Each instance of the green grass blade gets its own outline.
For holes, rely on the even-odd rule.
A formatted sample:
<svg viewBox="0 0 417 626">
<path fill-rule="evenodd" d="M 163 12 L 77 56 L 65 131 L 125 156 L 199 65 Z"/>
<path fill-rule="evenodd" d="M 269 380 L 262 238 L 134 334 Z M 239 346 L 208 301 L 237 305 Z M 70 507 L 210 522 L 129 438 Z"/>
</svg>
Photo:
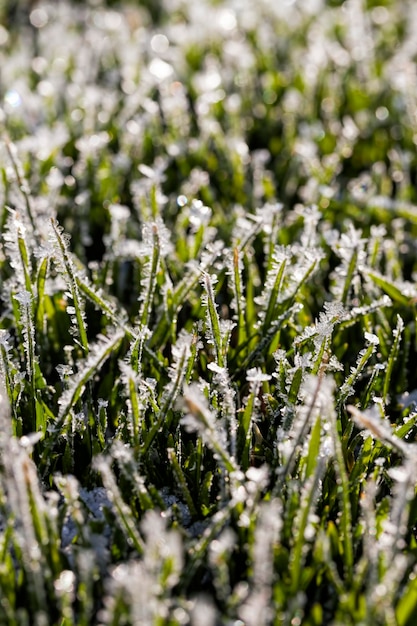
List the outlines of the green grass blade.
<svg viewBox="0 0 417 626">
<path fill-rule="evenodd" d="M 79 293 L 75 270 L 68 249 L 67 243 L 63 235 L 62 229 L 55 219 L 51 219 L 52 228 L 57 247 L 58 258 L 62 268 L 64 277 L 68 285 L 71 298 L 73 305 L 80 342 L 83 353 L 87 355 L 89 351 L 89 345 L 85 320 L 85 316 Z"/>
</svg>

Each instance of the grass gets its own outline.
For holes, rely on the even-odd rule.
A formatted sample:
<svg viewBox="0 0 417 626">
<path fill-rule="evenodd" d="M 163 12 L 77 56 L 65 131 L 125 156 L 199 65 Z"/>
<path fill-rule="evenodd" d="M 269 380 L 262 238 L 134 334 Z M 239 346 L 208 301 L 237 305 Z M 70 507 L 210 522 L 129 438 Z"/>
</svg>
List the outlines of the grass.
<svg viewBox="0 0 417 626">
<path fill-rule="evenodd" d="M 214 2 L 107 3 L 93 0 L 83 3 L 0 3 L 1 184 L 0 189 L 0 623 L 15 625 L 164 625 L 305 626 L 338 625 L 412 626 L 417 618 L 416 377 L 416 279 L 417 192 L 414 4 L 406 1 L 250 3 Z"/>
</svg>

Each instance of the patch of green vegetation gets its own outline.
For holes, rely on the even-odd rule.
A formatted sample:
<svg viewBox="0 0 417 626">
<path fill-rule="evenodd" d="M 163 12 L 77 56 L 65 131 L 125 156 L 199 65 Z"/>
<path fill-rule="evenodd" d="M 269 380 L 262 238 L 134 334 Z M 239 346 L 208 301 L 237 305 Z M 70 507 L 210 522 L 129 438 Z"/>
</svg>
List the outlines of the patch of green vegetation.
<svg viewBox="0 0 417 626">
<path fill-rule="evenodd" d="M 0 624 L 73 625 L 340 625 L 413 626 L 417 613 L 416 459 L 417 385 L 416 285 L 417 180 L 413 21 L 417 14 L 412 2 L 267 2 L 233 1 L 110 3 L 93 0 L 84 3 L 0 2 L 0 171 Z"/>
</svg>

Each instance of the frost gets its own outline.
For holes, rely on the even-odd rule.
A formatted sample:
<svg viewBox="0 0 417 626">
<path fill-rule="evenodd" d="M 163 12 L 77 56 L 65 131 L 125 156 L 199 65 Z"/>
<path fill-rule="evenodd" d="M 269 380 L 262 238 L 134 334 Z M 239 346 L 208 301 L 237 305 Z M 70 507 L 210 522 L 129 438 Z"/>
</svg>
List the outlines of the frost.
<svg viewBox="0 0 417 626">
<path fill-rule="evenodd" d="M 247 381 L 253 383 L 260 383 L 271 380 L 271 376 L 267 374 L 264 374 L 260 368 L 253 368 L 249 370 L 248 369 L 246 376 Z"/>
<path fill-rule="evenodd" d="M 141 256 L 151 256 L 156 244 L 159 248 L 161 256 L 167 256 L 172 250 L 172 244 L 170 240 L 170 233 L 160 217 L 159 217 L 153 222 L 148 222 L 143 225 L 142 233 Z"/>
<path fill-rule="evenodd" d="M 196 384 L 187 387 L 184 392 L 184 401 L 187 411 L 181 419 L 181 422 L 188 432 L 204 431 L 206 426 L 211 430 L 215 430 L 215 416 L 210 410 L 206 399 L 202 394 L 199 388 Z"/>
<path fill-rule="evenodd" d="M 230 472 L 236 471 L 236 465 L 234 460 L 227 450 L 227 433 L 225 429 L 225 425 L 216 421 L 216 414 L 211 409 L 198 384 L 194 383 L 184 388 L 183 405 L 184 413 L 180 420 L 183 427 L 189 432 L 197 432 L 202 438 L 204 443 L 210 448 L 222 467 Z"/>
<path fill-rule="evenodd" d="M 105 360 L 110 356 L 112 351 L 120 342 L 124 336 L 124 332 L 120 331 L 114 331 L 110 337 L 99 336 L 96 344 L 90 346 L 90 354 L 80 365 L 76 375 L 71 379 L 67 389 L 63 392 L 58 401 L 59 405 L 59 419 L 61 420 L 66 416 L 83 392 L 86 384 L 91 377 L 97 374 L 98 370 Z"/>
<path fill-rule="evenodd" d="M 219 367 L 216 363 L 212 362 L 207 365 L 207 369 L 214 372 L 214 373 L 222 375 L 226 372 L 226 368 L 222 367 Z"/>
<path fill-rule="evenodd" d="M 343 305 L 339 302 L 335 301 L 333 302 L 326 302 L 324 305 L 324 311 L 319 314 L 319 318 L 316 322 L 314 326 L 307 327 L 294 341 L 295 345 L 302 343 L 311 338 L 313 338 L 315 348 L 317 352 L 321 346 L 322 342 L 328 340 L 332 335 L 335 325 L 343 319 L 345 312 Z"/>
<path fill-rule="evenodd" d="M 256 209 L 256 214 L 254 219 L 261 224 L 263 229 L 265 233 L 270 233 L 273 221 L 276 217 L 278 215 L 282 212 L 283 204 L 279 202 L 275 203 L 267 203 L 261 207 Z"/>
<path fill-rule="evenodd" d="M 397 325 L 395 329 L 393 331 L 393 336 L 395 339 L 400 338 L 401 334 L 404 329 L 404 322 L 400 315 L 397 315 Z"/>
<path fill-rule="evenodd" d="M 177 197 L 177 203 L 179 207 L 184 207 L 188 202 L 188 200 L 186 196 L 182 194 Z"/>
<path fill-rule="evenodd" d="M 10 351 L 12 346 L 9 342 L 10 342 L 11 336 L 9 332 L 4 329 L 0 329 L 0 345 L 6 352 L 6 353 Z"/>
<path fill-rule="evenodd" d="M 204 205 L 201 201 L 197 200 L 193 200 L 191 204 L 190 211 L 190 223 L 195 230 L 196 230 L 202 226 L 206 226 L 209 222 L 212 214 L 212 210 L 208 207 Z"/>
<path fill-rule="evenodd" d="M 154 58 L 151 62 L 149 66 L 149 72 L 159 81 L 163 81 L 169 78 L 173 73 L 173 69 L 171 65 L 159 58 Z"/>
<path fill-rule="evenodd" d="M 105 130 L 100 132 L 89 136 L 84 136 L 80 138 L 76 141 L 76 147 L 80 152 L 82 156 L 86 159 L 93 159 L 99 156 L 100 152 L 105 148 L 110 140 L 110 136 Z"/>
<path fill-rule="evenodd" d="M 364 335 L 365 338 L 368 343 L 375 346 L 379 345 L 379 338 L 375 334 L 367 332 L 365 332 Z"/>
<path fill-rule="evenodd" d="M 375 438 L 386 442 L 408 456 L 414 449 L 414 446 L 406 445 L 404 441 L 392 433 L 390 422 L 381 418 L 381 415 L 376 405 L 364 411 L 361 411 L 353 405 L 348 405 L 348 409 L 354 421 L 359 428 L 364 428 Z"/>
</svg>

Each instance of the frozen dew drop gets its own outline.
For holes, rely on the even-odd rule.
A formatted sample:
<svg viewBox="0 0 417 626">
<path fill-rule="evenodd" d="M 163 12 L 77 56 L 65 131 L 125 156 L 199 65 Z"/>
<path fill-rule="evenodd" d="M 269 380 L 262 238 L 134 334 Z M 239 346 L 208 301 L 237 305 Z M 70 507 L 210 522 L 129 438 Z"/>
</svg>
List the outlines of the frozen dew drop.
<svg viewBox="0 0 417 626">
<path fill-rule="evenodd" d="M 50 189 L 59 189 L 62 185 L 64 181 L 64 177 L 60 170 L 57 167 L 53 166 L 49 172 L 46 178 L 46 182 Z"/>
<path fill-rule="evenodd" d="M 75 578 L 75 574 L 70 570 L 65 570 L 61 572 L 59 577 L 54 584 L 55 589 L 58 594 L 65 594 L 72 593 L 74 590 Z"/>
<path fill-rule="evenodd" d="M 32 60 L 31 66 L 34 72 L 39 75 L 43 74 L 46 70 L 48 66 L 48 62 L 44 57 L 38 56 Z"/>
<path fill-rule="evenodd" d="M 112 218 L 117 221 L 121 221 L 128 220 L 130 216 L 130 211 L 128 207 L 124 205 L 117 203 L 111 203 L 109 206 L 109 211 Z"/>
<path fill-rule="evenodd" d="M 41 432 L 37 432 L 35 433 L 30 433 L 29 435 L 25 435 L 20 438 L 19 443 L 21 447 L 31 452 L 33 448 L 33 446 L 41 440 L 43 436 Z"/>
<path fill-rule="evenodd" d="M 167 51 L 167 50 L 169 46 L 169 41 L 167 37 L 163 34 L 159 33 L 153 36 L 151 40 L 151 47 L 154 52 L 158 54 L 162 54 Z"/>
<path fill-rule="evenodd" d="M 133 135 L 139 135 L 141 128 L 140 124 L 136 121 L 132 119 L 133 120 L 129 120 L 126 124 L 126 128 L 127 132 Z"/>
<path fill-rule="evenodd" d="M 5 97 L 5 103 L 11 107 L 16 108 L 20 106 L 22 102 L 21 98 L 19 94 L 16 90 L 10 90 L 6 92 Z"/>
<path fill-rule="evenodd" d="M 53 96 L 55 92 L 55 88 L 51 82 L 46 80 L 41 80 L 43 81 L 40 81 L 37 87 L 37 92 L 38 90 L 39 95 L 45 98 L 49 98 Z"/>
<path fill-rule="evenodd" d="M 218 22 L 222 29 L 227 31 L 231 31 L 235 28 L 237 24 L 236 15 L 232 10 L 226 8 L 221 11 Z"/>
<path fill-rule="evenodd" d="M 187 204 L 188 200 L 186 196 L 182 194 L 177 197 L 177 204 L 179 207 L 183 207 Z"/>
<path fill-rule="evenodd" d="M 46 10 L 42 8 L 37 8 L 32 11 L 29 18 L 32 25 L 36 28 L 41 28 L 45 26 L 48 22 L 48 14 Z"/>
<path fill-rule="evenodd" d="M 70 115 L 72 121 L 77 122 L 81 121 L 83 119 L 84 115 L 83 111 L 79 108 L 77 108 L 73 110 Z"/>
<path fill-rule="evenodd" d="M 152 75 L 157 79 L 162 81 L 166 79 L 172 75 L 173 69 L 171 65 L 159 58 L 154 58 L 151 62 L 149 66 L 149 70 Z"/>
<path fill-rule="evenodd" d="M 383 106 L 377 108 L 375 113 L 376 117 L 379 121 L 385 121 L 389 116 L 389 112 L 387 108 Z"/>
<path fill-rule="evenodd" d="M 200 200 L 193 200 L 191 205 L 190 214 L 190 222 L 194 227 L 198 228 L 202 225 L 206 225 L 209 221 L 211 216 L 211 209 L 203 204 Z"/>
</svg>

